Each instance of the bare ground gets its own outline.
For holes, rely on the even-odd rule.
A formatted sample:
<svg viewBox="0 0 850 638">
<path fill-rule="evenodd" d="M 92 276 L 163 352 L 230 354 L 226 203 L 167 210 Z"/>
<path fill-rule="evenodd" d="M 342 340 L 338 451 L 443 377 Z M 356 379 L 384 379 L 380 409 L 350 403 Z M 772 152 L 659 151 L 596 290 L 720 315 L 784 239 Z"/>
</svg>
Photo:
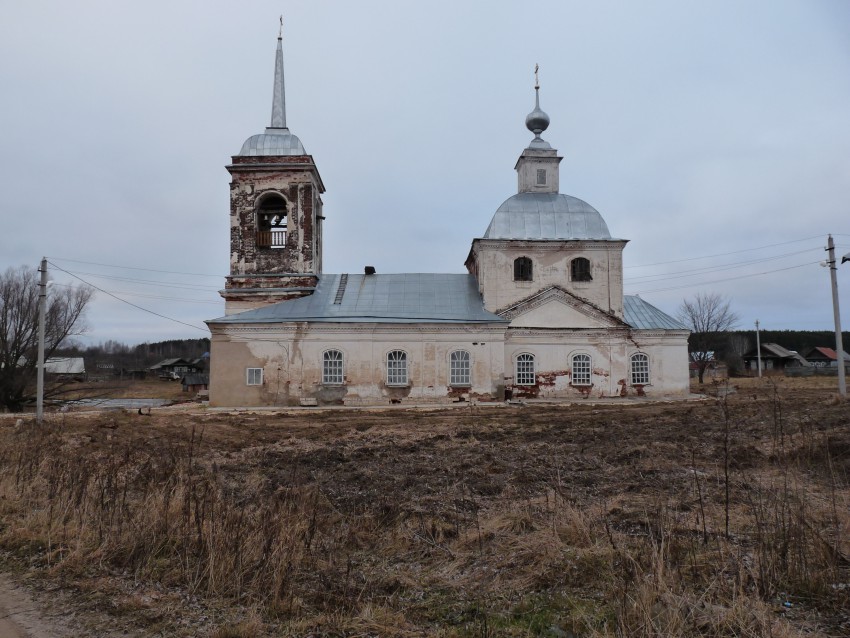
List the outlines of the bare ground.
<svg viewBox="0 0 850 638">
<path fill-rule="evenodd" d="M 248 413 L 154 410 L 151 417 L 119 412 L 62 415 L 40 430 L 0 418 L 0 547 L 4 569 L 53 593 L 40 595 L 74 614 L 74 635 L 249 636 L 503 636 L 665 635 L 834 636 L 850 634 L 850 428 L 848 404 L 835 400 L 829 380 L 780 379 L 707 386 L 718 397 L 695 402 L 453 407 L 427 410 L 294 410 Z"/>
</svg>

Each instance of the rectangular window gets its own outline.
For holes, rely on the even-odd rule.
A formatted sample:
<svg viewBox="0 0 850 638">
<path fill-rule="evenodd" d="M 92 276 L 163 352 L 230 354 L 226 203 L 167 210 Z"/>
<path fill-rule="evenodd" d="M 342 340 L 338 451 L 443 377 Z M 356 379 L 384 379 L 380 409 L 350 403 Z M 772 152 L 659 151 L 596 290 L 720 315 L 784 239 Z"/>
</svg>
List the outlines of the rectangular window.
<svg viewBox="0 0 850 638">
<path fill-rule="evenodd" d="M 537 185 L 546 185 L 546 170 L 544 169 L 537 169 Z"/>
<path fill-rule="evenodd" d="M 251 386 L 254 385 L 262 385 L 263 381 L 263 368 L 247 368 L 247 385 Z"/>
<path fill-rule="evenodd" d="M 464 351 L 455 351 L 451 353 L 450 362 L 450 386 L 467 387 L 471 385 L 470 364 L 470 356 L 468 352 Z"/>
</svg>

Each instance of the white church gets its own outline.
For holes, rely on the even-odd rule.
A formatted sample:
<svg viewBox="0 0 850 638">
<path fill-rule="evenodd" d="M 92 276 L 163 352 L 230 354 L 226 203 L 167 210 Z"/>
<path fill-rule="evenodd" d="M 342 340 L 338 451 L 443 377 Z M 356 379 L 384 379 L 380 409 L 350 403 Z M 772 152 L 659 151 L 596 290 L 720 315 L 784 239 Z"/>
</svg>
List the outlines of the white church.
<svg viewBox="0 0 850 638">
<path fill-rule="evenodd" d="M 602 215 L 583 200 L 559 192 L 559 155 L 541 136 L 550 121 L 539 105 L 539 85 L 535 85 L 535 107 L 525 120 L 534 137 L 517 159 L 518 190 L 497 209 L 481 237 L 473 239 L 463 274 L 377 273 L 368 266 L 363 273 L 326 274 L 321 267 L 324 223 L 321 195 L 325 189 L 315 162 L 286 124 L 281 36 L 277 44 L 271 126 L 247 139 L 230 165 L 230 272 L 223 291 L 226 316 L 207 321 L 211 334 L 210 406 L 363 405 L 552 399 L 567 401 L 585 398 L 644 396 L 657 398 L 683 396 L 689 392 L 686 326 L 636 296 L 624 296 L 622 254 L 628 240 L 613 238 Z"/>
</svg>

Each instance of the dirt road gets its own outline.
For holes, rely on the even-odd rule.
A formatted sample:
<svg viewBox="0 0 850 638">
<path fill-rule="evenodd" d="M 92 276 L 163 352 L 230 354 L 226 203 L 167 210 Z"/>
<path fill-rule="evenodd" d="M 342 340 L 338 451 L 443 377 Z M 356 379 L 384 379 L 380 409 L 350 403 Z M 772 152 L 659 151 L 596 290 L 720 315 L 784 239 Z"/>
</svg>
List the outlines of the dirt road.
<svg viewBox="0 0 850 638">
<path fill-rule="evenodd" d="M 64 629 L 55 622 L 42 617 L 41 606 L 24 590 L 14 585 L 6 575 L 0 573 L 0 638 L 57 638 L 67 635 Z"/>
</svg>

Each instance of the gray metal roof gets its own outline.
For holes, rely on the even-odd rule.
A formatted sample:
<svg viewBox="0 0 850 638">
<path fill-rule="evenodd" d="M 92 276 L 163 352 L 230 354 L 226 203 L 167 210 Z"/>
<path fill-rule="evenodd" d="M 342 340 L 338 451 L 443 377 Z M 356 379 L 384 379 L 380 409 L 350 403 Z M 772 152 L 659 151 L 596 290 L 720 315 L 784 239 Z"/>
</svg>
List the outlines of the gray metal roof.
<svg viewBox="0 0 850 638">
<path fill-rule="evenodd" d="M 583 200 L 565 194 L 553 193 L 520 193 L 507 199 L 498 209 L 484 235 L 485 239 L 565 240 L 574 239 L 612 239 L 606 223 L 599 212 Z"/>
<path fill-rule="evenodd" d="M 208 321 L 212 324 L 231 323 L 273 323 L 303 321 L 309 322 L 422 323 L 508 323 L 504 319 L 484 309 L 483 302 L 474 277 L 468 274 L 443 274 L 409 273 L 405 274 L 346 275 L 322 274 L 314 293 L 308 296 Z M 341 281 L 347 280 L 341 292 Z"/>
<path fill-rule="evenodd" d="M 252 136 L 245 141 L 238 156 L 291 156 L 307 154 L 299 138 L 293 134 L 286 128 L 277 129 L 273 128 L 267 128 L 265 133 Z"/>
<path fill-rule="evenodd" d="M 677 320 L 637 296 L 624 295 L 624 319 L 627 324 L 636 329 L 656 329 L 679 330 L 689 330 L 689 328 L 681 323 Z"/>
</svg>

